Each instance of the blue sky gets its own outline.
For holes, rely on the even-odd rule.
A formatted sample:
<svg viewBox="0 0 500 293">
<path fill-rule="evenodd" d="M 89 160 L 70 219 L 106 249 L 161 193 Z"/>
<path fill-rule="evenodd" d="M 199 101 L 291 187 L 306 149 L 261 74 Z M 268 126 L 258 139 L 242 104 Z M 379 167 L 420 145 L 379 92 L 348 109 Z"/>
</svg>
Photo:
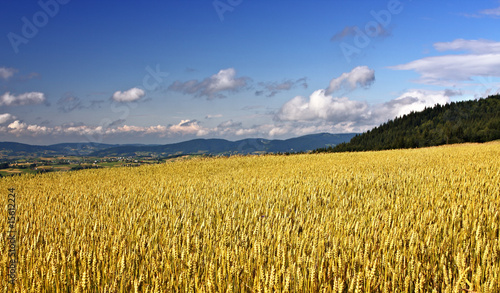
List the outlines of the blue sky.
<svg viewBox="0 0 500 293">
<path fill-rule="evenodd" d="M 422 0 L 340 1 L 187 0 L 137 1 L 20 0 L 0 2 L 0 140 L 37 144 L 50 144 L 62 142 L 137 143 L 170 143 L 196 138 L 222 138 L 234 140 L 250 137 L 285 138 L 320 132 L 362 132 L 395 117 L 433 105 L 482 97 L 500 92 L 500 1 L 428 1 Z"/>
</svg>

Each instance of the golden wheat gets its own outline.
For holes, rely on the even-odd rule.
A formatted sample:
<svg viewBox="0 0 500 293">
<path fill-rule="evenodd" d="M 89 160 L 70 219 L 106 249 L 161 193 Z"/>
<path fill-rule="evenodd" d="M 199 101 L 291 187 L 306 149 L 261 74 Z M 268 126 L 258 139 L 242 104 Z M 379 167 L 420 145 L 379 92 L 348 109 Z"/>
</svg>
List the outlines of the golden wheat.
<svg viewBox="0 0 500 293">
<path fill-rule="evenodd" d="M 18 260 L 16 288 L 8 283 L 8 265 L 7 212 L 0 217 L 0 283 L 5 292 L 320 292 L 466 292 L 500 292 L 500 142 L 421 149 L 376 152 L 279 156 L 261 156 L 193 159 L 161 165 L 9 177 L 0 180 L 0 189 L 6 211 L 8 187 L 15 187 L 18 205 L 16 218 Z"/>
</svg>

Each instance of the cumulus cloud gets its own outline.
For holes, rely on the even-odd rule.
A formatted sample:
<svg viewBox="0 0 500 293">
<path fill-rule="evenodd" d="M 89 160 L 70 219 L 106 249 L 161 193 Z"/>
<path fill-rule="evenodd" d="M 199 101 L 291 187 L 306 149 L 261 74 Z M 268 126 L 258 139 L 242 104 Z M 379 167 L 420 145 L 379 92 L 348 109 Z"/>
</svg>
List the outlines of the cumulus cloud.
<svg viewBox="0 0 500 293">
<path fill-rule="evenodd" d="M 38 104 L 42 103 L 46 101 L 45 95 L 43 93 L 37 92 L 31 92 L 25 93 L 18 95 L 13 95 L 9 93 L 11 92 L 7 92 L 0 96 L 0 106 L 18 106 L 25 105 Z"/>
<path fill-rule="evenodd" d="M 123 91 L 117 91 L 113 94 L 112 99 L 113 101 L 120 102 L 133 102 L 138 100 L 145 96 L 145 94 L 144 90 L 135 87 L 128 90 L 121 92 Z"/>
<path fill-rule="evenodd" d="M 292 99 L 283 105 L 277 114 L 275 118 L 281 121 L 306 121 L 322 119 L 323 120 L 335 122 L 347 121 L 359 116 L 366 111 L 367 107 L 366 103 L 350 100 L 347 98 L 336 98 L 326 94 L 325 90 L 317 90 L 311 94 L 309 98 L 298 96 Z"/>
<path fill-rule="evenodd" d="M 440 91 L 436 91 L 417 89 L 413 89 L 404 93 L 397 98 L 385 103 L 373 106 L 370 112 L 372 122 L 378 124 L 394 118 L 399 117 L 414 112 L 422 111 L 427 107 L 432 107 L 438 104 L 443 105 L 450 102 L 450 93 L 448 90 Z M 459 93 L 453 93 L 454 96 Z"/>
<path fill-rule="evenodd" d="M 27 127 L 28 126 L 24 123 L 18 120 L 15 120 L 15 121 L 9 124 L 8 127 L 8 128 L 14 132 L 18 132 L 23 129 Z"/>
<path fill-rule="evenodd" d="M 28 136 L 51 135 L 52 136 L 76 136 L 87 137 L 95 135 L 106 136 L 121 135 L 134 136 L 140 136 L 151 135 L 161 137 L 169 137 L 189 135 L 199 136 L 203 136 L 209 133 L 212 129 L 202 127 L 197 120 L 187 120 L 181 120 L 178 124 L 168 125 L 145 126 L 121 125 L 126 121 L 122 120 L 118 120 L 106 125 L 93 126 L 80 123 L 71 123 L 54 126 L 47 126 L 34 124 L 30 124 L 17 120 L 9 123 L 7 127 L 0 127 L 0 133 L 13 134 L 17 136 L 23 135 Z M 8 117 L 0 114 L 0 122 L 5 119 L 4 123 L 16 118 L 12 116 Z"/>
<path fill-rule="evenodd" d="M 236 78 L 236 70 L 233 68 L 222 69 L 222 70 L 208 78 L 204 79 L 203 81 L 193 80 L 185 82 L 176 81 L 171 85 L 169 86 L 169 90 L 176 91 L 186 94 L 192 94 L 197 97 L 205 97 L 209 100 L 217 98 L 225 98 L 226 96 L 221 93 L 230 92 L 237 92 L 246 86 L 248 78 L 244 77 Z"/>
<path fill-rule="evenodd" d="M 375 80 L 375 74 L 374 70 L 369 68 L 366 66 L 358 66 L 348 73 L 344 73 L 340 76 L 331 80 L 329 86 L 326 90 L 327 95 L 339 90 L 343 89 L 351 91 L 359 87 L 366 88 L 372 85 Z"/>
<path fill-rule="evenodd" d="M 207 134 L 208 132 L 199 125 L 198 121 L 194 120 L 181 120 L 180 124 L 173 125 L 168 128 L 170 132 L 183 135 L 190 134 L 196 134 L 194 135 L 201 136 Z"/>
<path fill-rule="evenodd" d="M 0 79 L 5 79 L 5 80 L 9 78 L 15 74 L 18 70 L 13 68 L 0 67 Z"/>
<path fill-rule="evenodd" d="M 459 39 L 452 42 L 444 43 L 436 43 L 435 48 L 440 51 L 449 51 L 449 50 L 470 52 L 468 54 L 448 55 L 429 57 L 417 60 L 404 64 L 389 67 L 390 69 L 399 70 L 413 70 L 419 73 L 421 76 L 417 82 L 437 85 L 449 85 L 455 81 L 470 81 L 475 76 L 489 76 L 500 77 L 500 42 L 496 42 L 485 40 L 467 40 Z"/>
<path fill-rule="evenodd" d="M 345 97 L 340 98 L 327 95 L 324 90 L 317 90 L 308 98 L 298 96 L 285 103 L 275 115 L 275 121 L 280 122 L 309 122 L 313 121 L 320 122 L 326 122 L 332 125 L 342 125 L 356 128 L 357 129 L 367 129 L 389 120 L 409 113 L 413 111 L 420 111 L 427 107 L 431 107 L 437 104 L 445 104 L 450 102 L 450 91 L 435 91 L 414 89 L 406 92 L 397 98 L 385 103 L 370 105 L 365 102 L 355 101 Z"/>
<path fill-rule="evenodd" d="M 304 77 L 296 80 L 292 80 L 290 79 L 280 82 L 260 82 L 259 85 L 264 88 L 263 89 L 255 92 L 256 95 L 261 95 L 266 94 L 267 97 L 272 97 L 282 91 L 287 91 L 298 86 L 302 86 L 300 87 L 306 88 L 308 87 L 307 78 Z"/>
<path fill-rule="evenodd" d="M 42 136 L 51 137 L 83 137 L 87 139 L 97 136 L 102 138 L 121 137 L 176 137 L 225 137 L 242 138 L 246 136 L 263 137 L 284 137 L 297 136 L 321 132 L 340 133 L 365 131 L 390 119 L 407 114 L 413 111 L 420 111 L 427 107 L 450 102 L 450 95 L 459 94 L 450 90 L 434 91 L 417 89 L 409 90 L 398 97 L 385 103 L 369 105 L 365 102 L 356 101 L 345 97 L 340 98 L 325 94 L 325 90 L 321 89 L 314 92 L 308 97 L 296 97 L 287 102 L 276 112 L 274 121 L 269 123 L 245 126 L 241 121 L 227 120 L 213 127 L 208 127 L 193 119 L 184 119 L 177 123 L 166 125 L 140 126 L 132 125 L 125 125 L 125 120 L 118 120 L 105 125 L 92 126 L 81 123 L 71 123 L 55 126 L 33 124 L 24 122 L 9 114 L 0 114 L 0 134 L 30 137 Z"/>
<path fill-rule="evenodd" d="M 0 114 L 0 124 L 3 124 L 11 120 L 15 119 L 16 118 L 12 115 L 8 113 L 3 113 L 5 114 Z"/>
</svg>

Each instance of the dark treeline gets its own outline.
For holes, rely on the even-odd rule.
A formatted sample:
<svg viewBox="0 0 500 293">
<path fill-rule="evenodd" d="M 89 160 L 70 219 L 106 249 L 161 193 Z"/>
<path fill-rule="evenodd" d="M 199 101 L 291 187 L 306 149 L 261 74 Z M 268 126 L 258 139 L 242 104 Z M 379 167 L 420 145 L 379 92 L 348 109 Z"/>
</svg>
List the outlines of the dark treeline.
<svg viewBox="0 0 500 293">
<path fill-rule="evenodd" d="M 335 152 L 358 151 L 424 147 L 467 142 L 483 142 L 500 139 L 500 94 L 483 99 L 451 103 L 444 105 L 437 105 L 432 108 L 427 108 L 420 112 L 413 112 L 385 123 L 365 133 L 357 135 L 347 143 L 342 143 L 334 147 L 318 149 L 314 152 Z"/>
</svg>

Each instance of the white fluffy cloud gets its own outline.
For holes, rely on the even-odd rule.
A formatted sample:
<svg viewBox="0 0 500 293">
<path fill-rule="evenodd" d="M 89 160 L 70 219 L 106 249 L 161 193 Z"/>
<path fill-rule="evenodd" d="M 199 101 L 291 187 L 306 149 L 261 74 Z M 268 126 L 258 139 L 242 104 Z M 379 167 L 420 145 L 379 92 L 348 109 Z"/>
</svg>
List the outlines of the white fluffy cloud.
<svg viewBox="0 0 500 293">
<path fill-rule="evenodd" d="M 16 118 L 12 115 L 8 113 L 3 113 L 5 114 L 0 114 L 0 124 L 3 124 L 11 120 L 15 119 Z"/>
<path fill-rule="evenodd" d="M 24 105 L 39 104 L 45 102 L 45 96 L 43 93 L 37 92 L 31 92 L 25 93 L 18 95 L 13 95 L 9 93 L 11 92 L 7 92 L 0 96 L 0 106 L 17 106 Z"/>
<path fill-rule="evenodd" d="M 277 113 L 274 120 L 281 122 L 291 121 L 296 122 L 312 121 L 321 122 L 327 122 L 331 125 L 342 125 L 359 129 L 366 129 L 377 125 L 390 119 L 407 114 L 413 111 L 420 111 L 427 107 L 431 107 L 437 104 L 445 104 L 450 102 L 450 92 L 445 90 L 443 91 L 436 91 L 422 90 L 415 89 L 406 92 L 397 98 L 382 104 L 369 105 L 364 102 L 351 100 L 347 97 L 337 98 L 330 95 L 326 95 L 324 90 L 317 90 L 308 98 L 298 96 L 285 103 Z"/>
<path fill-rule="evenodd" d="M 346 97 L 340 98 L 335 98 L 325 93 L 325 90 L 314 91 L 308 99 L 300 96 L 295 97 L 283 105 L 275 117 L 281 121 L 299 121 L 324 120 L 334 122 L 348 121 L 352 119 L 355 119 L 366 112 L 367 107 L 366 103 L 350 100 Z"/>
<path fill-rule="evenodd" d="M 393 118 L 402 116 L 414 112 L 422 111 L 426 108 L 432 107 L 438 104 L 443 105 L 450 102 L 450 90 L 438 91 L 434 91 L 417 89 L 413 89 L 406 92 L 397 98 L 385 103 L 373 106 L 370 115 L 372 118 L 373 123 L 381 123 Z"/>
<path fill-rule="evenodd" d="M 15 120 L 15 121 L 11 123 L 8 125 L 8 129 L 13 133 L 19 133 L 24 129 L 28 126 L 27 125 L 18 120 Z"/>
<path fill-rule="evenodd" d="M 449 51 L 449 50 L 470 52 L 468 54 L 448 55 L 429 57 L 413 61 L 409 63 L 390 67 L 389 68 L 396 70 L 413 70 L 420 73 L 421 77 L 418 81 L 422 83 L 441 85 L 449 85 L 451 81 L 468 81 L 477 76 L 489 76 L 500 77 L 500 42 L 496 42 L 485 40 L 467 40 L 460 39 L 446 43 L 435 43 L 435 48 L 440 51 Z"/>
<path fill-rule="evenodd" d="M 366 88 L 373 84 L 375 80 L 375 74 L 374 70 L 369 68 L 366 66 L 358 66 L 348 73 L 343 73 L 340 77 L 332 79 L 329 86 L 326 90 L 327 95 L 339 90 L 343 89 L 351 91 L 359 87 Z"/>
<path fill-rule="evenodd" d="M 7 79 L 14 75 L 17 71 L 17 69 L 12 68 L 0 67 L 0 79 Z"/>
<path fill-rule="evenodd" d="M 290 123 L 304 132 L 311 131 L 317 131 L 319 126 L 323 129 L 345 129 L 339 132 L 354 131 L 363 131 L 387 121 L 414 111 L 420 111 L 427 107 L 431 107 L 437 104 L 444 104 L 450 102 L 450 96 L 461 95 L 461 91 L 453 90 L 434 91 L 426 90 L 409 90 L 402 95 L 386 103 L 369 105 L 365 102 L 352 100 L 347 97 L 335 97 L 330 94 L 344 87 L 351 89 L 368 86 L 375 81 L 374 71 L 365 66 L 361 66 L 332 80 L 328 90 L 317 90 L 308 97 L 297 96 L 287 102 L 275 113 L 274 120 L 280 126 L 271 131 L 274 134 L 280 134 L 286 131 L 290 132 Z"/>
<path fill-rule="evenodd" d="M 19 120 L 14 121 L 5 126 L 0 127 L 0 133 L 31 137 L 43 135 L 58 136 L 76 136 L 88 138 L 95 136 L 105 137 L 106 136 L 123 135 L 137 137 L 149 135 L 162 137 L 202 136 L 206 135 L 216 130 L 216 128 L 210 129 L 201 126 L 197 120 L 182 120 L 177 124 L 170 125 L 142 126 L 127 125 L 119 126 L 109 126 L 114 124 L 103 126 L 92 126 L 72 123 L 50 127 L 46 126 L 26 123 Z M 16 118 L 13 116 L 7 116 L 7 113 L 0 115 L 0 125 Z"/>
<path fill-rule="evenodd" d="M 145 96 L 145 94 L 144 90 L 135 87 L 125 91 L 117 91 L 113 94 L 112 99 L 113 100 L 117 102 L 131 102 L 136 101 L 140 99 Z"/>
<path fill-rule="evenodd" d="M 175 81 L 172 85 L 168 86 L 170 90 L 181 92 L 185 94 L 192 94 L 198 97 L 205 97 L 210 100 L 217 98 L 223 98 L 227 97 L 222 92 L 236 92 L 245 87 L 247 83 L 248 78 L 244 77 L 236 78 L 236 70 L 233 68 L 222 69 L 222 70 L 208 78 L 207 78 L 200 82 L 196 80 L 193 80 L 185 82 Z"/>
<path fill-rule="evenodd" d="M 150 126 L 118 125 L 122 123 L 112 123 L 106 126 L 91 126 L 80 124 L 69 124 L 50 127 L 22 122 L 9 114 L 0 114 L 0 120 L 0 134 L 9 134 L 17 136 L 80 137 L 87 139 L 94 137 L 173 137 L 177 138 L 184 137 L 231 137 L 236 138 L 248 136 L 263 137 L 284 137 L 297 136 L 321 132 L 339 133 L 348 132 L 362 132 L 396 117 L 439 104 L 448 103 L 450 94 L 457 94 L 446 90 L 440 91 L 418 90 L 410 90 L 388 102 L 381 104 L 369 105 L 364 102 L 355 101 L 345 97 L 337 98 L 325 94 L 325 90 L 317 90 L 308 98 L 296 97 L 284 104 L 275 116 L 275 121 L 271 123 L 248 126 L 244 126 L 242 122 L 230 120 L 225 121 L 214 127 L 203 126 L 198 120 L 185 119 L 175 124 Z M 7 127 L 1 125 L 1 124 L 9 123 Z"/>
<path fill-rule="evenodd" d="M 208 132 L 207 130 L 202 128 L 196 120 L 181 120 L 180 124 L 173 125 L 168 128 L 168 130 L 172 133 L 184 135 L 189 134 L 194 134 L 198 136 L 202 136 L 209 133 Z"/>
</svg>

